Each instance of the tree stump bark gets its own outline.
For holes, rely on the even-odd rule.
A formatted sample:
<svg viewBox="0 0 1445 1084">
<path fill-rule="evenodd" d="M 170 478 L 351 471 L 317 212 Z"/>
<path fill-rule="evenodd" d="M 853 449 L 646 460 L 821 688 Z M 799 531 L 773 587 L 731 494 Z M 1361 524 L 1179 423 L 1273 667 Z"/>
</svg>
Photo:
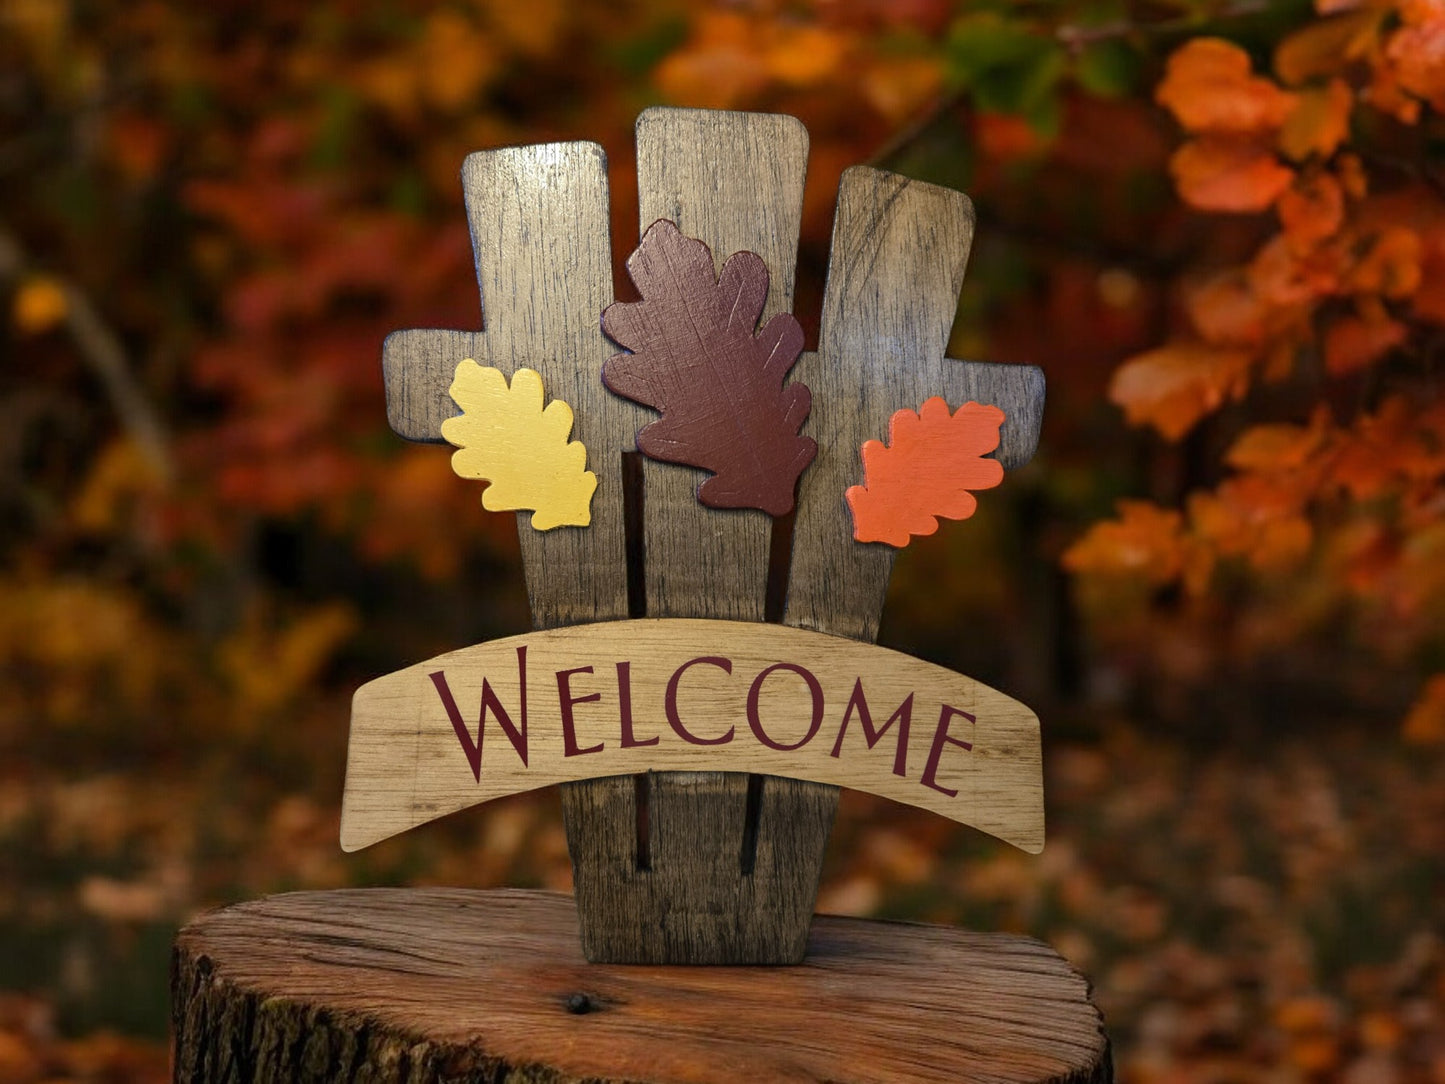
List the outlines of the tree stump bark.
<svg viewBox="0 0 1445 1084">
<path fill-rule="evenodd" d="M 364 1082 L 536 1084 L 718 1084 L 737 1081 L 932 1082 L 1099 1084 L 1112 1080 L 1109 1045 L 1084 979 L 1049 947 L 1033 939 L 932 926 L 825 917 L 813 922 L 807 962 L 791 967 L 671 967 L 586 964 L 580 952 L 576 910 L 569 896 L 520 890 L 363 889 L 280 895 L 211 912 L 180 931 L 171 970 L 176 1082 Z"/>
</svg>

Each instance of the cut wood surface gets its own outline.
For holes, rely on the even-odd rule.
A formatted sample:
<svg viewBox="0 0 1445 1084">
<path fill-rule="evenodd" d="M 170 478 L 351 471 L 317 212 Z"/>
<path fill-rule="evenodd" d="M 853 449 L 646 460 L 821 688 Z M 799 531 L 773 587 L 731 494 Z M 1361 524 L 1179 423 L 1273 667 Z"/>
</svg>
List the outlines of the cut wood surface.
<svg viewBox="0 0 1445 1084">
<path fill-rule="evenodd" d="M 823 916 L 814 921 L 807 963 L 789 968 L 695 968 L 588 965 L 579 952 L 572 899 L 551 893 L 446 889 L 365 889 L 275 896 L 207 914 L 180 932 L 173 961 L 172 1000 L 177 1084 L 298 1084 L 302 1082 L 448 1084 L 735 1084 L 740 1081 L 852 1084 L 1104 1084 L 1112 1079 L 1108 1041 L 1084 979 L 1048 946 L 1025 937 Z"/>
<path fill-rule="evenodd" d="M 889 649 L 779 625 L 687 619 L 640 619 L 534 632 L 447 653 L 369 683 L 355 693 L 342 820 L 342 845 L 352 850 L 479 802 L 568 780 L 700 768 L 763 774 L 848 786 L 937 812 L 1035 852 L 1043 843 L 1043 802 L 1038 718 L 1025 705 L 966 676 Z M 745 824 L 722 829 L 711 814 L 691 830 L 672 828 L 688 845 L 677 856 L 718 847 L 735 880 L 750 862 L 737 845 Z M 627 832 L 608 822 L 635 875 L 662 867 L 660 852 L 640 861 L 635 818 Z"/>
</svg>

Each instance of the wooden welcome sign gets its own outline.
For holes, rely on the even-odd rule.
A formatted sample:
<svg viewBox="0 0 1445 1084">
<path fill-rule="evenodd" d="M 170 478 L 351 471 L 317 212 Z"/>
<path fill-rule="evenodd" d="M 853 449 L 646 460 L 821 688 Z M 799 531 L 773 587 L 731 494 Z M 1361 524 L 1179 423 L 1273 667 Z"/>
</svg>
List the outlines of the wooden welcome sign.
<svg viewBox="0 0 1445 1084">
<path fill-rule="evenodd" d="M 972 235 L 972 207 L 961 193 L 859 166 L 841 180 L 818 351 L 806 352 L 791 306 L 807 147 L 803 126 L 787 116 L 654 108 L 636 124 L 643 239 L 626 264 L 641 300 L 613 303 L 605 156 L 594 143 L 561 143 L 473 153 L 462 171 L 486 330 L 397 332 L 386 341 L 384 363 L 390 423 L 406 439 L 452 443 L 457 474 L 482 481 L 485 508 L 517 511 L 535 632 L 445 654 L 366 684 L 354 699 L 341 843 L 350 851 L 477 802 L 560 782 L 587 959 L 627 962 L 790 962 L 801 958 L 839 785 L 918 805 L 1034 852 L 1043 845 L 1039 722 L 1025 706 L 964 676 L 873 645 L 895 548 L 975 511 L 977 496 L 1033 454 L 1043 402 L 1043 374 L 1031 367 L 964 363 L 944 357 Z"/>
</svg>

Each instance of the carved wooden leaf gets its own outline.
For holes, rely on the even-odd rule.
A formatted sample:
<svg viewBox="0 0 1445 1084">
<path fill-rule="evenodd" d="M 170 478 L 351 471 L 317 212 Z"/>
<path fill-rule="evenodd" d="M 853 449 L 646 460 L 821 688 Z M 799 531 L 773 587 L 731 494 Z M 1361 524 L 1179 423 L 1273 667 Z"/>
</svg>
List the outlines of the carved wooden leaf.
<svg viewBox="0 0 1445 1084">
<path fill-rule="evenodd" d="M 457 367 L 449 393 L 464 413 L 441 423 L 442 437 L 459 448 L 452 456 L 452 468 L 461 477 L 487 480 L 490 484 L 482 495 L 483 506 L 490 511 L 534 510 L 530 525 L 538 531 L 562 526 L 589 526 L 591 499 L 598 483 L 595 474 L 585 470 L 586 450 L 581 442 L 569 441 L 574 419 L 570 405 L 558 399 L 546 405 L 541 377 L 534 369 L 517 369 L 509 386 L 502 371 L 465 359 Z"/>
<path fill-rule="evenodd" d="M 890 444 L 868 440 L 861 449 L 866 484 L 849 488 L 845 495 L 853 515 L 855 539 L 865 542 L 883 542 L 896 547 L 906 546 L 912 537 L 935 533 L 939 517 L 964 520 L 973 514 L 978 504 L 971 491 L 996 487 L 1005 474 L 999 461 L 984 457 L 998 447 L 1005 414 L 996 406 L 968 402 L 951 414 L 945 399 L 933 396 L 916 413 L 907 409 L 896 412 L 890 420 Z"/>
<path fill-rule="evenodd" d="M 733 253 L 717 276 L 708 246 L 683 235 L 671 221 L 654 222 L 626 264 L 643 300 L 614 303 L 603 312 L 603 331 L 631 353 L 618 354 L 603 365 L 602 380 L 612 392 L 662 412 L 662 417 L 639 430 L 637 448 L 653 459 L 699 467 L 713 474 L 699 487 L 699 501 L 713 508 L 756 508 L 776 516 L 792 510 L 796 480 L 817 454 L 816 442 L 797 434 L 811 408 L 811 395 L 805 384 L 782 385 L 803 347 L 802 329 L 791 314 L 779 314 L 754 334 L 768 294 L 769 273 L 762 259 L 750 252 Z"/>
</svg>

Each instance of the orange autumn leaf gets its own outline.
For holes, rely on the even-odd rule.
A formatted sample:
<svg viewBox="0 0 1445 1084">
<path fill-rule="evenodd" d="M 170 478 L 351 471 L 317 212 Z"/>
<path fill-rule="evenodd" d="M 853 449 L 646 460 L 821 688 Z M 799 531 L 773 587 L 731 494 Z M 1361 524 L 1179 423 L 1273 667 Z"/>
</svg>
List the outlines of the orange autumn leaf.
<svg viewBox="0 0 1445 1084">
<path fill-rule="evenodd" d="M 1167 439 L 1178 440 L 1205 415 L 1219 408 L 1227 399 L 1239 396 L 1244 391 L 1253 354 L 1244 350 L 1215 347 L 1199 342 L 1177 341 L 1128 359 L 1115 373 L 1109 388 L 1109 399 L 1123 409 L 1131 425 L 1151 424 Z"/>
<path fill-rule="evenodd" d="M 1169 167 L 1180 195 L 1187 203 L 1201 210 L 1232 212 L 1252 212 L 1266 210 L 1291 183 L 1295 173 L 1279 161 L 1270 147 L 1250 138 L 1206 136 L 1184 143 L 1171 157 Z"/>
<path fill-rule="evenodd" d="M 33 275 L 22 282 L 13 297 L 11 304 L 11 315 L 14 326 L 24 334 L 32 335 L 42 333 L 55 327 L 65 319 L 69 306 L 65 287 L 57 280 L 47 275 Z"/>
<path fill-rule="evenodd" d="M 742 104 L 766 86 L 769 76 L 766 60 L 761 54 L 753 23 L 743 13 L 731 11 L 706 11 L 697 16 L 692 37 L 682 48 L 669 54 L 653 72 L 659 89 L 669 98 L 698 107 L 727 109 Z"/>
<path fill-rule="evenodd" d="M 1436 674 L 1429 679 L 1405 719 L 1402 734 L 1406 741 L 1416 744 L 1436 745 L 1445 743 L 1445 674 Z"/>
<path fill-rule="evenodd" d="M 1327 416 L 1322 411 L 1309 426 L 1281 424 L 1255 426 L 1242 433 L 1226 454 L 1226 461 L 1238 470 L 1259 471 L 1275 471 L 1296 469 L 1303 466 L 1322 446 L 1326 433 Z"/>
<path fill-rule="evenodd" d="M 1414 230 L 1404 227 L 1391 227 L 1382 231 L 1374 240 L 1351 274 L 1349 288 L 1358 293 L 1380 294 L 1389 298 L 1404 298 L 1414 293 L 1419 286 L 1421 278 L 1422 246 L 1420 237 Z"/>
<path fill-rule="evenodd" d="M 1063 554 L 1062 563 L 1068 571 L 1115 576 L 1138 576 L 1155 585 L 1168 583 L 1179 577 L 1184 565 L 1183 516 L 1177 511 L 1163 508 L 1146 501 L 1122 500 L 1116 504 L 1117 519 L 1097 522 Z"/>
<path fill-rule="evenodd" d="M 1294 106 L 1294 97 L 1269 80 L 1252 74 L 1250 56 L 1236 45 L 1219 38 L 1195 38 L 1170 55 L 1165 77 L 1156 90 L 1156 100 L 1170 110 L 1185 129 L 1191 132 L 1254 132 L 1274 129 L 1281 124 Z"/>
<path fill-rule="evenodd" d="M 1191 495 L 1188 505 L 1190 525 L 1198 538 L 1211 544 L 1219 554 L 1245 558 L 1252 567 L 1265 572 L 1278 571 L 1296 563 L 1307 554 L 1313 540 L 1313 528 L 1303 512 L 1301 496 L 1292 483 L 1256 475 L 1245 475 L 1228 480 L 1214 492 L 1198 492 Z"/>
<path fill-rule="evenodd" d="M 1385 48 L 1385 57 L 1401 90 L 1412 97 L 1428 102 L 1435 111 L 1445 111 L 1445 6 L 1437 0 L 1404 0 L 1399 7 L 1402 26 L 1392 34 Z"/>
<path fill-rule="evenodd" d="M 825 81 L 845 65 L 850 42 L 836 31 L 816 26 L 785 26 L 777 28 L 763 57 L 769 74 L 785 85 L 798 86 L 813 86 Z"/>
<path fill-rule="evenodd" d="M 1325 330 L 1323 342 L 1323 352 L 1326 370 L 1333 375 L 1343 375 L 1368 367 L 1407 339 L 1408 330 L 1401 322 L 1391 319 L 1369 320 L 1356 316 L 1346 316 L 1337 320 Z"/>
<path fill-rule="evenodd" d="M 937 94 L 943 82 L 943 65 L 933 58 L 924 56 L 884 57 L 877 58 L 862 74 L 860 86 L 870 105 L 882 116 L 893 123 L 900 124 L 912 116 Z"/>
<path fill-rule="evenodd" d="M 996 406 L 968 402 L 951 414 L 945 399 L 933 396 L 916 413 L 907 409 L 896 412 L 890 420 L 889 445 L 870 439 L 861 449 L 866 484 L 849 488 L 845 495 L 853 515 L 855 539 L 865 542 L 883 542 L 899 548 L 908 544 L 912 535 L 931 535 L 938 529 L 938 518 L 966 519 L 976 511 L 977 501 L 970 491 L 995 487 L 1003 480 L 1003 466 L 995 459 L 983 458 L 998 447 L 1004 415 Z"/>
<path fill-rule="evenodd" d="M 1324 246 L 1302 253 L 1286 235 L 1277 235 L 1262 246 L 1246 269 L 1246 274 L 1252 289 L 1270 305 L 1280 307 L 1307 306 L 1338 291 L 1344 270 L 1342 256 L 1336 247 Z"/>
<path fill-rule="evenodd" d="M 1271 311 L 1250 284 L 1246 276 L 1238 269 L 1213 275 L 1188 287 L 1184 298 L 1186 309 L 1193 327 L 1207 343 L 1223 346 L 1257 346 L 1264 340 Z"/>
<path fill-rule="evenodd" d="M 1292 186 L 1279 196 L 1277 210 L 1286 235 L 1297 251 L 1305 251 L 1336 234 L 1344 222 L 1345 207 L 1344 192 L 1338 181 L 1327 172 Z"/>
<path fill-rule="evenodd" d="M 1279 134 L 1279 148 L 1290 160 L 1301 161 L 1313 154 L 1329 157 L 1348 136 L 1350 115 L 1355 100 L 1350 87 L 1342 79 L 1333 79 L 1326 85 L 1301 92 L 1297 104 L 1284 122 Z"/>
<path fill-rule="evenodd" d="M 1315 78 L 1337 74 L 1349 64 L 1366 56 L 1376 46 L 1380 25 L 1387 12 L 1377 6 L 1317 22 L 1307 23 L 1284 39 L 1276 49 L 1273 60 L 1275 73 L 1287 85 L 1296 86 Z"/>
</svg>

